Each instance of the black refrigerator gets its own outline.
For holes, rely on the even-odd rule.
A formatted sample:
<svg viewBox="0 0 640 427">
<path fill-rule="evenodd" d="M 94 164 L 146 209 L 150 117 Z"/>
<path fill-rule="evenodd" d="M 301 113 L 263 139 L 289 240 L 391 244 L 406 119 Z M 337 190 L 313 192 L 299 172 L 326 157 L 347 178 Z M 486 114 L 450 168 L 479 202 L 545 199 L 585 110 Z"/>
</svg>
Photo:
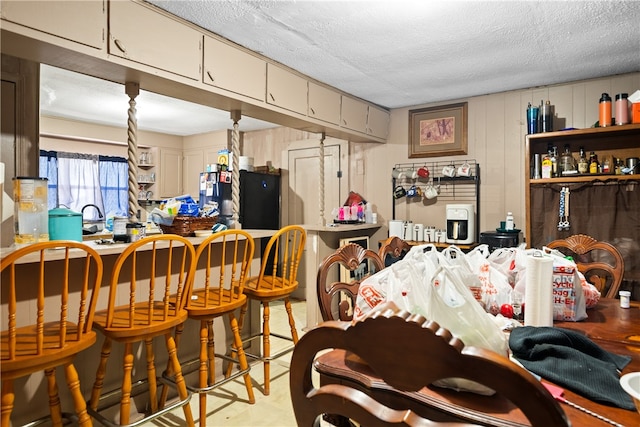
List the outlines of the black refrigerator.
<svg viewBox="0 0 640 427">
<path fill-rule="evenodd" d="M 280 228 L 280 175 L 241 170 L 239 176 L 239 211 L 239 221 L 244 229 L 269 229 L 276 230 Z M 217 201 L 220 214 L 220 222 L 231 225 L 233 212 L 232 199 L 232 180 L 237 178 L 238 174 L 225 172 L 203 172 L 200 177 L 200 186 L 199 203 L 201 207 L 209 201 Z"/>
</svg>

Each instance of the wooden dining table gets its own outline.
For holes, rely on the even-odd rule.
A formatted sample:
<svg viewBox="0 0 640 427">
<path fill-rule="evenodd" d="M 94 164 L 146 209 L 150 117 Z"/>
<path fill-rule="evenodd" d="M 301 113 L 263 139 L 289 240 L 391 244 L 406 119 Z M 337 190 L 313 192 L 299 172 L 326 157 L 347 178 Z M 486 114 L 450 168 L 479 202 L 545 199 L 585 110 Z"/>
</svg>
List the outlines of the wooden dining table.
<svg viewBox="0 0 640 427">
<path fill-rule="evenodd" d="M 425 407 L 424 403 L 437 401 L 447 411 L 483 425 L 492 426 L 525 426 L 530 425 L 527 419 L 511 402 L 500 396 L 485 396 L 429 386 L 417 392 L 402 392 L 394 389 L 379 379 L 373 371 L 356 356 L 342 350 L 333 350 L 317 358 L 314 365 L 320 376 L 321 383 L 354 382 L 361 385 L 366 392 L 378 395 L 391 407 L 404 407 L 420 413 Z M 620 308 L 619 300 L 602 298 L 596 307 L 587 310 L 588 318 L 578 322 L 555 322 L 553 326 L 570 329 L 583 333 L 602 348 L 613 353 L 631 356 L 631 362 L 622 370 L 621 375 L 629 372 L 640 371 L 640 302 L 631 301 L 631 307 L 627 309 Z M 598 403 L 565 388 L 563 396 L 566 400 L 598 415 L 605 417 L 618 425 L 629 427 L 640 426 L 640 416 L 638 412 Z M 561 404 L 572 426 L 607 426 L 612 424 L 565 403 Z"/>
<path fill-rule="evenodd" d="M 640 302 L 632 301 L 629 308 L 621 308 L 619 299 L 602 298 L 595 307 L 587 309 L 587 319 L 577 322 L 564 321 L 560 322 L 554 322 L 554 326 L 573 330 L 583 333 L 594 342 L 604 349 L 616 354 L 631 356 L 631 361 L 623 370 L 621 374 L 640 371 Z M 570 391 L 565 390 L 565 398 L 572 402 L 604 416 L 624 426 L 640 426 L 640 414 L 636 411 L 630 411 L 597 403 Z M 565 405 L 565 411 L 574 426 L 590 425 L 609 425 L 587 414 L 569 406 Z"/>
</svg>

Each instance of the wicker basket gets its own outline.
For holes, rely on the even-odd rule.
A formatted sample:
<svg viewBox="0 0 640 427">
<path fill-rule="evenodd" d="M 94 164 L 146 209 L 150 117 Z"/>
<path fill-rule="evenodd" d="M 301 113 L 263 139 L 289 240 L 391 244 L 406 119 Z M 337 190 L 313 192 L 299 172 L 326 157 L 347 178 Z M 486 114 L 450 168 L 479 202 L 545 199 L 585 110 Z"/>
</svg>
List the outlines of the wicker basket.
<svg viewBox="0 0 640 427">
<path fill-rule="evenodd" d="M 176 234 L 185 237 L 195 236 L 195 230 L 205 230 L 210 229 L 217 223 L 218 217 L 199 217 L 178 215 L 173 220 L 172 225 L 167 225 L 159 224 L 164 234 Z"/>
</svg>

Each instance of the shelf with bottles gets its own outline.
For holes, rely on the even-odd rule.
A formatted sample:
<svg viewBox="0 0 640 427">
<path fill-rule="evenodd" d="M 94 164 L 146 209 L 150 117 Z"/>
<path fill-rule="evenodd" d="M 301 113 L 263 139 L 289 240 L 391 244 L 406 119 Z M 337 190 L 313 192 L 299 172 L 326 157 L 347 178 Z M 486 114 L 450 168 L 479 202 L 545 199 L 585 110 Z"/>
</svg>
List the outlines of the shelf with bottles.
<svg viewBox="0 0 640 427">
<path fill-rule="evenodd" d="M 626 159 L 640 156 L 640 125 L 636 124 L 621 125 L 599 128 L 579 129 L 526 135 L 526 161 L 530 166 L 529 176 L 527 182 L 531 185 L 565 182 L 584 182 L 608 180 L 637 180 L 640 170 L 625 171 Z M 542 173 L 542 160 L 548 155 L 549 149 L 555 147 L 559 152 L 557 158 L 557 173 L 550 176 Z M 571 153 L 577 172 L 563 173 L 561 165 L 561 155 L 566 149 Z M 587 161 L 587 168 L 578 169 L 578 163 L 580 152 L 584 152 L 584 157 Z M 597 163 L 595 168 L 589 166 L 589 161 L 592 154 L 597 157 Z M 540 155 L 540 172 L 536 171 L 536 155 Z"/>
<path fill-rule="evenodd" d="M 627 218 L 638 210 L 637 198 L 631 197 L 629 203 L 617 196 L 620 188 L 624 189 L 623 193 L 633 190 L 640 179 L 640 168 L 622 173 L 621 167 L 616 175 L 616 159 L 622 159 L 624 168 L 627 164 L 627 159 L 640 157 L 640 124 L 628 124 L 594 128 L 568 130 L 527 135 L 525 139 L 525 164 L 531 168 L 525 171 L 525 207 L 526 211 L 525 234 L 527 244 L 531 247 L 540 247 L 555 239 L 564 238 L 571 234 L 588 234 L 600 240 L 612 242 L 621 236 L 614 223 L 616 215 L 622 218 Z M 564 152 L 565 144 L 577 163 L 581 147 L 587 160 L 592 152 L 598 159 L 598 163 L 602 166 L 603 160 L 609 160 L 609 168 L 594 168 L 595 173 L 588 173 L 584 165 L 577 173 L 563 174 L 561 169 L 559 175 L 548 178 L 537 178 L 535 172 L 535 154 L 543 156 L 548 153 L 548 146 L 556 146 L 560 153 Z M 558 224 L 560 196 L 563 190 L 571 192 L 571 225 L 569 229 L 558 230 Z M 598 217 L 602 219 L 594 230 L 593 210 L 605 202 L 607 207 L 602 213 L 598 212 Z M 638 240 L 637 230 L 623 231 L 634 241 Z"/>
</svg>

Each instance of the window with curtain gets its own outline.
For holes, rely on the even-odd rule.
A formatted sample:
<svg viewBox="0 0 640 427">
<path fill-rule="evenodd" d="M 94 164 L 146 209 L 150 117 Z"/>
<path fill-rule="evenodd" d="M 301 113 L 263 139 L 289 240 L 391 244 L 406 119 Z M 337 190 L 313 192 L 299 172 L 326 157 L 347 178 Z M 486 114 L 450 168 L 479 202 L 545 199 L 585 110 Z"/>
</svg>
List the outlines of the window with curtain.
<svg viewBox="0 0 640 427">
<path fill-rule="evenodd" d="M 83 207 L 90 204 L 95 205 L 98 209 L 87 208 L 83 214 L 83 220 L 97 220 L 108 215 L 123 216 L 128 216 L 128 167 L 127 160 L 122 157 L 107 156 L 49 151 L 40 150 L 40 176 L 48 178 L 48 208 L 52 209 L 59 206 L 66 207 L 77 212 L 81 212 Z"/>
<path fill-rule="evenodd" d="M 58 180 L 58 172 L 57 151 L 50 151 L 40 150 L 39 165 L 39 177 L 48 179 L 48 210 L 58 207 L 58 194 L 57 190 Z"/>
<path fill-rule="evenodd" d="M 122 157 L 106 156 L 99 156 L 100 185 L 105 211 L 105 216 L 113 214 L 115 216 L 128 216 L 128 166 L 127 159 Z"/>
</svg>

